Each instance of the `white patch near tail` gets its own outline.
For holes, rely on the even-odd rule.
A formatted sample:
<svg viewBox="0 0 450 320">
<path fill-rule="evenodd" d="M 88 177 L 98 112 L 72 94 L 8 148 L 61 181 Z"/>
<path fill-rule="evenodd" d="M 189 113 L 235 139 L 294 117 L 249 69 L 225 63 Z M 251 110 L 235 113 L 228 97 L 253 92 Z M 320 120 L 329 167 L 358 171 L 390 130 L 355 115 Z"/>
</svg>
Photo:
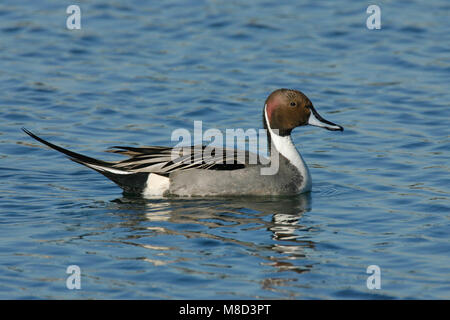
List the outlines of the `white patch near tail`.
<svg viewBox="0 0 450 320">
<path fill-rule="evenodd" d="M 154 173 L 150 173 L 147 179 L 147 183 L 145 188 L 143 192 L 142 193 L 143 196 L 163 196 L 164 192 L 168 190 L 170 185 L 170 181 L 168 177 L 165 177 Z"/>
</svg>

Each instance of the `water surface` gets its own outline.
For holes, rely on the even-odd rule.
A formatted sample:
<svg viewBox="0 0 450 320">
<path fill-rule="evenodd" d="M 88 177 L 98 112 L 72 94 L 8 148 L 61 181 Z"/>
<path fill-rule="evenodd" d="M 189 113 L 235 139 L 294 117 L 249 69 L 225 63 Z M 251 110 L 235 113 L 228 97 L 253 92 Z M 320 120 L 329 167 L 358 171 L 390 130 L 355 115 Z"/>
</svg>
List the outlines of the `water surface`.
<svg viewBox="0 0 450 320">
<path fill-rule="evenodd" d="M 450 299 L 449 193 L 450 45 L 448 1 L 381 1 L 382 30 L 366 29 L 367 4 L 349 1 L 323 3 L 315 1 L 155 1 L 93 1 L 81 4 L 82 30 L 66 30 L 66 4 L 50 0 L 33 3 L 26 1 L 1 1 L 0 16 L 0 299 L 194 299 Z M 193 121 L 202 119 L 204 128 L 260 128 L 262 106 L 269 92 L 281 87 L 301 89 L 325 118 L 346 127 L 343 134 L 310 127 L 295 129 L 293 139 L 308 164 L 313 178 L 313 192 L 295 197 L 188 199 L 153 199 L 125 198 L 117 186 L 98 174 L 67 159 L 32 140 L 19 129 L 23 126 L 51 141 L 78 152 L 106 160 L 119 159 L 102 151 L 112 145 L 175 145 L 170 140 L 172 131 L 178 128 L 193 130 Z M 66 289 L 66 267 L 77 264 L 81 269 L 81 290 Z M 381 290 L 369 290 L 366 285 L 368 265 L 378 265 L 381 270 Z"/>
</svg>

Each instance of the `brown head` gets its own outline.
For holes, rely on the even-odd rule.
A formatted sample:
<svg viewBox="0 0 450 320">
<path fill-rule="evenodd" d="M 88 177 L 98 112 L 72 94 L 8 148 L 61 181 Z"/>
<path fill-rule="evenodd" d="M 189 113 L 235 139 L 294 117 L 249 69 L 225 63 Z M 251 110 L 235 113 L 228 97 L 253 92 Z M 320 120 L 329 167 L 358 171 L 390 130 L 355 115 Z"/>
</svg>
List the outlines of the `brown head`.
<svg viewBox="0 0 450 320">
<path fill-rule="evenodd" d="M 265 107 L 263 111 L 264 126 L 267 127 L 266 118 L 266 114 L 271 129 L 277 129 L 281 136 L 289 135 L 294 128 L 305 125 L 312 125 L 335 131 L 343 131 L 342 127 L 324 119 L 318 114 L 308 97 L 301 92 L 296 90 L 284 89 L 278 89 L 270 94 L 265 103 Z"/>
</svg>

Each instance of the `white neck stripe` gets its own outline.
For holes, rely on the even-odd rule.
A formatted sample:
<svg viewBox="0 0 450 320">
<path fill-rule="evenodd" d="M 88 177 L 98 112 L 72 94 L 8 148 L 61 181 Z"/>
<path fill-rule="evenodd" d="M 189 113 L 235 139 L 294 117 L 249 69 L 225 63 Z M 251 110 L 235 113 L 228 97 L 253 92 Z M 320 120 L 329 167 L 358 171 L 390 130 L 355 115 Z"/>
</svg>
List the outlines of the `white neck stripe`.
<svg viewBox="0 0 450 320">
<path fill-rule="evenodd" d="M 275 133 L 270 126 L 270 123 L 267 114 L 267 103 L 264 108 L 264 114 L 268 130 L 270 135 L 271 141 L 273 145 L 277 150 L 280 153 L 294 165 L 299 171 L 303 178 L 303 181 L 301 186 L 302 192 L 311 190 L 311 178 L 309 170 L 305 162 L 293 143 L 290 135 L 285 136 L 281 136 Z"/>
</svg>

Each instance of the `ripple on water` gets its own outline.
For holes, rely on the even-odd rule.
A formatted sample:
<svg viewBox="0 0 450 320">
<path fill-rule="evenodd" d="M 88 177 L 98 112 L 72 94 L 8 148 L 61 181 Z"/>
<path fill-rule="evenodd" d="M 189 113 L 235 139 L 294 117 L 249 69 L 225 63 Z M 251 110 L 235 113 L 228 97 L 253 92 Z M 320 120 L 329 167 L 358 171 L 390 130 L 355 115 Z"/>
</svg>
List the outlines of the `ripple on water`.
<svg viewBox="0 0 450 320">
<path fill-rule="evenodd" d="M 37 3 L 0 5 L 0 86 L 3 94 L 0 103 L 0 226 L 0 279 L 0 298 L 100 299 L 302 299 L 390 299 L 407 298 L 448 299 L 449 231 L 448 124 L 449 112 L 447 26 L 446 1 L 434 0 L 430 3 L 386 3 L 382 8 L 390 13 L 381 30 L 368 30 L 360 17 L 367 13 L 352 1 L 340 4 L 313 2 L 307 4 L 210 2 L 162 1 L 136 5 L 100 2 L 82 5 L 82 30 L 66 30 L 61 24 L 65 16 L 56 0 Z M 311 127 L 293 130 L 293 139 L 308 164 L 314 181 L 312 193 L 293 197 L 246 197 L 219 199 L 146 199 L 122 197 L 120 189 L 101 175 L 68 160 L 25 136 L 20 127 L 25 127 L 62 146 L 103 159 L 120 159 L 101 151 L 112 145 L 172 145 L 171 132 L 181 127 L 193 132 L 193 121 L 202 120 L 204 128 L 261 128 L 261 110 L 266 96 L 277 87 L 297 88 L 308 94 L 321 116 L 346 127 L 342 134 Z M 67 265 L 80 265 L 83 291 L 66 290 Z M 367 266 L 377 264 L 382 270 L 382 289 L 374 292 L 366 288 Z M 420 24 L 409 24 L 410 17 L 420 17 Z"/>
</svg>

